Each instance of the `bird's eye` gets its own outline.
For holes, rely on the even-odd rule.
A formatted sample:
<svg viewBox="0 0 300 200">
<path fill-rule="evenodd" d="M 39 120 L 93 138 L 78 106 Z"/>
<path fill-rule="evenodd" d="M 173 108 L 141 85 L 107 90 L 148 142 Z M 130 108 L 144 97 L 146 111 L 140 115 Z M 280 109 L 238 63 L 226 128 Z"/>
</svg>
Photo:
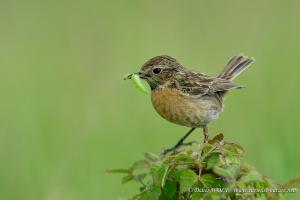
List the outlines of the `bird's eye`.
<svg viewBox="0 0 300 200">
<path fill-rule="evenodd" d="M 161 68 L 155 68 L 152 70 L 154 74 L 159 74 L 161 72 Z"/>
</svg>

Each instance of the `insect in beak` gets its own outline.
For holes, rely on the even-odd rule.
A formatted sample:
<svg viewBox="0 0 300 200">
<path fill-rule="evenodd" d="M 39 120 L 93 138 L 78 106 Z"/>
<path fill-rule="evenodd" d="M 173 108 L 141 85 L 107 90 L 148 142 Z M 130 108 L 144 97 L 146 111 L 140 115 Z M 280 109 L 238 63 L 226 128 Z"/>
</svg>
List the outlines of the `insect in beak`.
<svg viewBox="0 0 300 200">
<path fill-rule="evenodd" d="M 143 73 L 139 72 L 134 72 L 136 73 L 129 74 L 127 75 L 123 78 L 124 80 L 131 79 L 134 74 L 139 76 L 139 77 L 143 79 L 144 77 Z"/>
<path fill-rule="evenodd" d="M 148 91 L 145 87 L 141 81 L 141 79 L 139 75 L 141 73 L 137 72 L 139 73 L 134 73 L 125 75 L 123 79 L 126 80 L 131 79 L 133 83 L 136 87 L 138 89 L 142 92 L 146 94 L 148 93 Z"/>
</svg>

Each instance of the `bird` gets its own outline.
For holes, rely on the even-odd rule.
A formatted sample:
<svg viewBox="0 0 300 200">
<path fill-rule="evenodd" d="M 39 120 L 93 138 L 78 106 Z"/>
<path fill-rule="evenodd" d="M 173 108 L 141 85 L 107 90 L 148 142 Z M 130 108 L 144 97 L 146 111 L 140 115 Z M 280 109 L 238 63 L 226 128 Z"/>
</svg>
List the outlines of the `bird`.
<svg viewBox="0 0 300 200">
<path fill-rule="evenodd" d="M 139 71 L 133 74 L 137 75 L 148 83 L 151 89 L 151 101 L 154 108 L 161 117 L 173 123 L 191 128 L 173 147 L 164 150 L 163 155 L 173 151 L 175 151 L 182 146 L 192 144 L 190 143 L 184 143 L 185 139 L 197 128 L 202 128 L 204 137 L 203 143 L 208 143 L 208 124 L 218 119 L 224 108 L 224 96 L 230 90 L 243 88 L 243 86 L 232 81 L 254 62 L 254 59 L 244 55 L 243 53 L 240 53 L 230 58 L 230 59 L 218 76 L 211 76 L 186 68 L 173 57 L 166 55 L 155 56 L 144 63 Z M 129 77 L 133 75 L 130 73 Z"/>
</svg>

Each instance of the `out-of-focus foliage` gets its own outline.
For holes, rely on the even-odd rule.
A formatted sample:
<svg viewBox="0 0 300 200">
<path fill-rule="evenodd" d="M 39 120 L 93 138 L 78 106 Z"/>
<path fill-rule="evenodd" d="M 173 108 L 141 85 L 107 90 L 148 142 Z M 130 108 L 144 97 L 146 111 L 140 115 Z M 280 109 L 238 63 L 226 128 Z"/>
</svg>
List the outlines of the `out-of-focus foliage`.
<svg viewBox="0 0 300 200">
<path fill-rule="evenodd" d="M 140 193 L 133 197 L 132 200 L 197 200 L 201 199 L 205 200 L 248 199 L 275 200 L 282 199 L 284 193 L 291 192 L 296 192 L 300 184 L 300 178 L 294 179 L 284 184 L 278 184 L 269 178 L 263 175 L 252 166 L 246 163 L 241 160 L 244 150 L 239 144 L 231 142 L 223 142 L 223 134 L 219 134 L 207 143 L 199 145 L 199 148 L 195 149 L 176 152 L 166 156 L 160 156 L 150 153 L 145 153 L 145 159 L 135 162 L 129 169 L 124 169 L 106 170 L 111 173 L 121 173 L 126 175 L 122 178 L 122 183 L 126 183 L 130 181 L 137 181 L 140 185 Z"/>
</svg>

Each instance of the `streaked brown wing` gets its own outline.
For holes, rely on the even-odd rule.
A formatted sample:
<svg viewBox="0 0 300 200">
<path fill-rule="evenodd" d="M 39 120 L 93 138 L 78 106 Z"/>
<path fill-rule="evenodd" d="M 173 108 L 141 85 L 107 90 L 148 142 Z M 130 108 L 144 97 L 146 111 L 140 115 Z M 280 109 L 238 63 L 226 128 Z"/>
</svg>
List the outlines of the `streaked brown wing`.
<svg viewBox="0 0 300 200">
<path fill-rule="evenodd" d="M 192 96 L 196 96 L 199 97 L 208 94 L 210 94 L 218 92 L 225 91 L 241 87 L 240 85 L 224 79 L 212 77 L 208 75 L 192 71 L 187 71 L 183 72 L 179 72 L 176 76 L 177 83 L 176 84 L 178 89 L 184 93 Z"/>
</svg>

